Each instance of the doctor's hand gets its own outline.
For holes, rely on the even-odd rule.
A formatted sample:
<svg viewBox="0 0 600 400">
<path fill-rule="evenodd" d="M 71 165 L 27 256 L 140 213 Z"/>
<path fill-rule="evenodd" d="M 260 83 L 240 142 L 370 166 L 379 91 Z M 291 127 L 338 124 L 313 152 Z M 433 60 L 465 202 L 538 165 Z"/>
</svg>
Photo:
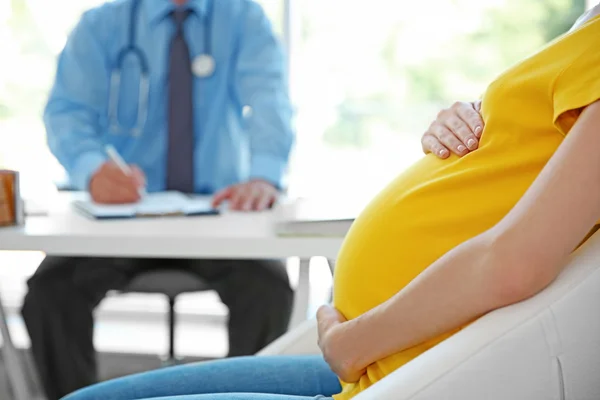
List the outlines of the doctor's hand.
<svg viewBox="0 0 600 400">
<path fill-rule="evenodd" d="M 481 101 L 471 103 L 465 102 L 456 102 L 450 107 L 441 111 L 434 122 L 430 126 L 421 138 L 422 148 L 425 154 L 432 153 L 442 159 L 448 158 L 452 152 L 461 157 L 478 148 L 480 138 L 484 127 L 484 123 L 481 116 Z"/>
<path fill-rule="evenodd" d="M 222 190 L 214 195 L 212 206 L 217 207 L 224 201 L 229 200 L 230 209 L 235 210 L 249 211 L 253 210 L 257 211 L 261 211 L 271 206 L 276 200 L 278 196 L 278 190 L 270 183 L 264 180 L 259 179 L 255 179 L 244 183 L 233 185 Z"/>
<path fill-rule="evenodd" d="M 133 203 L 140 200 L 139 189 L 144 187 L 145 183 L 145 177 L 142 171 L 136 166 L 130 166 L 132 172 L 131 176 L 124 174 L 117 165 L 110 161 L 104 163 L 93 175 L 90 181 L 89 187 L 90 195 L 95 202 L 107 204 L 120 204 Z"/>
<path fill-rule="evenodd" d="M 320 307 L 317 313 L 318 331 L 318 344 L 321 350 L 325 360 L 336 375 L 345 382 L 350 383 L 357 382 L 365 372 L 364 368 L 358 368 L 353 360 L 355 357 L 353 356 L 360 344 L 352 342 L 347 334 L 348 324 L 342 314 L 334 308 L 328 305 L 325 305 Z"/>
</svg>

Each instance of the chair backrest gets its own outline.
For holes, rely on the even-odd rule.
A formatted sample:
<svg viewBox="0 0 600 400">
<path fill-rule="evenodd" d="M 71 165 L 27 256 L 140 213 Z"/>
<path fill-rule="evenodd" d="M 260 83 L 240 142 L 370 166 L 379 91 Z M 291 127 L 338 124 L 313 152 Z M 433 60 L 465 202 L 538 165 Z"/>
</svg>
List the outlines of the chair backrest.
<svg viewBox="0 0 600 400">
<path fill-rule="evenodd" d="M 523 302 L 491 312 L 437 346 L 431 349 L 357 396 L 355 400 L 376 399 L 417 400 L 433 399 L 440 400 L 525 400 L 600 399 L 600 231 L 571 256 L 568 266 L 554 283 L 539 294 Z"/>
<path fill-rule="evenodd" d="M 142 272 L 135 276 L 127 286 L 121 291 L 127 293 L 127 292 L 140 293 L 156 293 L 163 294 L 170 298 L 174 298 L 180 294 L 187 293 L 210 290 L 210 286 L 201 278 L 191 272 L 186 271 L 173 268 L 166 267 L 161 269 L 152 269 Z"/>
</svg>

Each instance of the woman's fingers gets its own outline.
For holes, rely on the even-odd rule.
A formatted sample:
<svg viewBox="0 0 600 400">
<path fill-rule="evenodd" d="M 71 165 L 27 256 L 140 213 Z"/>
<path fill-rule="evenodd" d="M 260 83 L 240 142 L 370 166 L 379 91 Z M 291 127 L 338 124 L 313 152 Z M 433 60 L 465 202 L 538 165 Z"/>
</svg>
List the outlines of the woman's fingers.
<svg viewBox="0 0 600 400">
<path fill-rule="evenodd" d="M 460 140 L 461 144 L 469 150 L 475 150 L 478 145 L 478 140 L 467 124 L 457 115 L 455 116 L 453 115 L 446 121 L 445 128 L 449 130 L 456 138 Z M 459 149 L 459 153 L 462 153 Z"/>
<path fill-rule="evenodd" d="M 430 134 L 425 134 L 422 138 L 422 145 L 424 153 L 431 153 L 435 154 L 439 158 L 443 159 L 447 158 L 450 154 L 450 152 L 434 135 Z"/>
<path fill-rule="evenodd" d="M 484 124 L 483 120 L 480 114 L 481 102 L 479 101 L 473 103 L 461 102 L 456 102 L 450 107 L 441 111 L 433 122 L 423 136 L 421 141 L 424 153 L 433 153 L 438 157 L 443 159 L 448 157 L 451 152 L 459 156 L 463 156 L 478 148 L 479 144 L 479 139 L 482 135 Z"/>
<path fill-rule="evenodd" d="M 463 103 L 456 108 L 456 115 L 462 120 L 464 128 L 468 128 L 469 134 L 473 134 L 476 138 L 480 138 L 483 131 L 484 123 L 483 119 L 481 115 L 481 100 L 473 103 Z"/>
<path fill-rule="evenodd" d="M 467 154 L 469 150 L 457 136 L 456 136 L 454 132 L 449 129 L 445 126 L 440 124 L 434 124 L 430 130 L 432 135 L 434 135 L 440 142 L 443 145 L 449 150 L 454 153 L 460 156 Z"/>
</svg>

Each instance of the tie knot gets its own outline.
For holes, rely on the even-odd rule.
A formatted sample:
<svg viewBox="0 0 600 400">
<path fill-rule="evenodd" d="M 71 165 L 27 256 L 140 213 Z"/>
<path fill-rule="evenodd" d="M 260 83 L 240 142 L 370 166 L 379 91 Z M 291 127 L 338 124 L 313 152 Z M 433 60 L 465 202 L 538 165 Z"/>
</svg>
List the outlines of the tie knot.
<svg viewBox="0 0 600 400">
<path fill-rule="evenodd" d="M 175 9 L 172 13 L 172 17 L 175 24 L 177 30 L 181 30 L 184 22 L 187 18 L 191 12 L 191 10 L 187 9 L 183 9 L 177 8 L 179 9 Z"/>
</svg>

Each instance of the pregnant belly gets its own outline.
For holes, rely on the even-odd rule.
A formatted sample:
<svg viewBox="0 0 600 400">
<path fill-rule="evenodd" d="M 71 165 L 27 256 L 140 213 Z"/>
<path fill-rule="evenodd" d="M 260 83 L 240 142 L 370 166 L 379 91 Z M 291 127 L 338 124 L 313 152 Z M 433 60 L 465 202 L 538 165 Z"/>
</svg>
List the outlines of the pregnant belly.
<svg viewBox="0 0 600 400">
<path fill-rule="evenodd" d="M 494 157 L 482 149 L 460 159 L 442 161 L 430 156 L 424 158 L 393 181 L 366 207 L 350 229 L 338 256 L 334 281 L 334 305 L 347 319 L 353 319 L 391 298 L 441 256 L 459 244 L 492 227 L 513 207 L 536 177 L 545 162 L 506 165 L 502 157 Z M 453 331 L 387 357 L 370 365 L 358 382 L 351 384 L 342 383 L 343 393 L 335 397 L 336 400 L 347 400 L 453 334 Z"/>
<path fill-rule="evenodd" d="M 432 156 L 425 157 L 389 184 L 361 213 L 347 235 L 337 260 L 334 281 L 334 305 L 349 319 L 355 318 L 390 298 L 447 251 L 493 226 L 511 209 L 534 179 L 541 167 L 534 169 L 515 166 L 514 171 L 507 167 L 498 168 L 488 162 L 485 168 L 479 167 L 476 152 L 469 156 L 451 161 L 439 160 Z"/>
<path fill-rule="evenodd" d="M 461 158 L 454 156 L 442 161 L 431 155 L 423 158 L 395 179 L 366 207 L 350 229 L 338 256 L 334 281 L 334 304 L 346 318 L 353 319 L 391 298 L 440 257 L 459 244 L 489 229 L 502 219 L 524 194 L 562 141 L 562 137 L 551 131 L 536 135 L 529 132 L 503 132 L 492 129 L 488 123 L 479 149 Z M 346 400 L 395 370 L 454 333 L 450 332 L 371 364 L 357 383 L 343 384 L 344 394 L 336 396 L 336 400 Z"/>
</svg>

